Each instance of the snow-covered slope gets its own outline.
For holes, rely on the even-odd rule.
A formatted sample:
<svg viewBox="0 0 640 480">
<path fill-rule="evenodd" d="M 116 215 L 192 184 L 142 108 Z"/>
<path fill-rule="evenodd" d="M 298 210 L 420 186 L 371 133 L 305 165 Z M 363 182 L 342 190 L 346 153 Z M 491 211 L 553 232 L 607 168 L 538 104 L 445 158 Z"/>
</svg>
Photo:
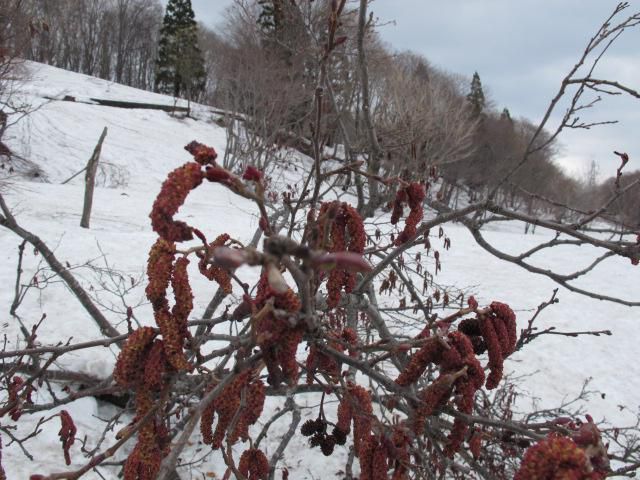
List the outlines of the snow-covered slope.
<svg viewBox="0 0 640 480">
<path fill-rule="evenodd" d="M 13 179 L 4 196 L 20 224 L 45 239 L 61 261 L 68 261 L 88 289 L 103 303 L 107 317 L 123 332 L 126 305 L 135 306 L 135 316 L 142 324 L 152 324 L 151 308 L 143 302 L 145 257 L 155 238 L 147 216 L 161 183 L 169 171 L 190 159 L 183 146 L 194 139 L 224 151 L 225 130 L 206 120 L 206 109 L 198 106 L 201 120 L 175 118 L 162 111 L 130 110 L 57 100 L 69 94 L 77 99 L 100 98 L 173 104 L 173 99 L 38 64 L 29 64 L 33 78 L 25 87 L 25 97 L 37 110 L 8 132 L 10 148 L 41 167 L 48 182 Z M 542 399 L 541 406 L 551 406 L 578 393 L 585 379 L 594 377 L 591 387 L 606 394 L 592 397 L 587 409 L 598 421 L 604 417 L 621 426 L 632 422 L 640 403 L 640 369 L 637 360 L 638 309 L 588 299 L 560 289 L 560 303 L 545 310 L 538 321 L 538 327 L 556 326 L 561 331 L 612 330 L 613 336 L 571 338 L 544 336 L 506 363 L 512 375 L 534 374 L 523 381 L 532 396 Z M 555 284 L 500 261 L 480 249 L 462 227 L 450 224 L 446 229 L 453 248 L 445 252 L 437 238 L 432 242 L 441 252 L 443 268 L 437 281 L 473 291 L 482 305 L 494 300 L 506 301 L 517 311 L 519 325 L 522 329 L 538 304 L 550 297 Z M 28 329 L 47 313 L 37 338 L 42 344 L 99 339 L 99 331 L 74 298 L 58 281 L 41 289 L 31 288 L 17 312 Z M 192 220 L 211 238 L 225 231 L 244 242 L 250 240 L 257 226 L 256 207 L 216 185 L 205 184 L 192 194 L 179 216 Z M 43 426 L 43 433 L 26 444 L 35 458 L 28 460 L 20 449 L 4 438 L 3 464 L 10 479 L 25 479 L 30 473 L 66 470 L 57 435 L 57 422 Z M 19 239 L 8 230 L 0 229 L 0 320 L 10 349 L 23 345 L 18 323 L 8 314 L 14 294 Z M 334 478 L 347 451 L 342 447 L 329 459 L 310 454 L 304 438 L 297 436 L 282 464 L 289 467 L 292 479 Z M 105 185 L 97 187 L 90 229 L 79 228 L 83 194 L 83 175 L 62 186 L 61 182 L 83 168 L 104 126 L 108 128 L 100 162 L 108 166 Z M 602 265 L 586 286 L 629 299 L 639 298 L 640 268 L 631 268 L 627 259 L 619 259 Z M 87 437 L 86 449 L 95 449 L 106 418 L 112 417 L 115 408 L 90 397 L 64 406 L 77 421 L 79 438 Z M 56 365 L 106 379 L 114 365 L 116 349 L 92 349 L 89 357 L 81 353 L 65 355 Z M 537 244 L 548 235 L 543 231 L 523 236 L 520 225 L 487 233 L 491 239 L 506 248 Z M 550 265 L 587 266 L 595 252 L 584 247 L 567 252 L 561 249 L 539 260 Z M 46 284 L 43 260 L 27 248 L 24 259 L 22 284 L 37 276 L 40 288 Z M 195 319 L 202 313 L 213 291 L 209 283 L 194 274 Z M 219 457 L 213 456 L 202 466 L 184 470 L 184 478 L 202 478 L 202 473 L 213 472 L 220 478 L 225 470 Z M 27 435 L 41 414 L 21 418 L 16 435 Z M 287 421 L 276 424 L 265 449 L 271 454 Z M 72 449 L 73 468 L 86 463 L 78 440 Z M 196 443 L 182 456 L 185 463 L 204 454 Z M 44 385 L 33 395 L 40 403 L 50 400 L 50 394 Z M 122 273 L 122 281 L 105 274 L 107 267 Z M 102 478 L 116 478 L 114 469 L 101 469 Z M 103 449 L 115 441 L 112 430 L 99 448 Z M 239 271 L 240 278 L 255 278 L 255 271 Z M 308 406 L 317 405 L 318 399 L 310 394 L 305 400 Z M 277 408 L 277 399 L 268 399 L 269 409 Z M 314 415 L 312 409 L 304 409 L 304 415 Z M 114 431 L 127 424 L 124 418 Z M 6 417 L 1 424 L 14 425 Z M 101 478 L 91 472 L 87 478 Z"/>
</svg>

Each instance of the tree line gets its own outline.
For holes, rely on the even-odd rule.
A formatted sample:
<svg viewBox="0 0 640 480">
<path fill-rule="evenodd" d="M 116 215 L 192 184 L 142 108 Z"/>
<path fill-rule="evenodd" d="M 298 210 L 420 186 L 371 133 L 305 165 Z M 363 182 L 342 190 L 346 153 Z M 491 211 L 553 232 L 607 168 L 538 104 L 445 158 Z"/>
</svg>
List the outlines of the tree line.
<svg viewBox="0 0 640 480">
<path fill-rule="evenodd" d="M 314 102 L 314 89 L 322 67 L 330 72 L 330 83 L 323 97 L 324 142 L 328 145 L 345 145 L 344 161 L 353 161 L 365 155 L 372 172 L 414 180 L 421 175 L 425 181 L 431 168 L 438 168 L 444 180 L 438 195 L 447 202 L 456 202 L 462 192 L 465 198 L 496 190 L 499 201 L 531 209 L 544 207 L 559 214 L 553 203 L 567 204 L 586 210 L 597 189 L 600 197 L 608 195 L 610 184 L 569 177 L 553 160 L 558 147 L 555 138 L 533 154 L 535 160 L 528 162 L 503 184 L 495 184 L 518 163 L 536 130 L 532 122 L 523 118 L 513 119 L 508 109 L 496 109 L 483 92 L 480 76 L 476 71 L 470 83 L 465 77 L 442 70 L 414 52 L 394 52 L 379 39 L 373 19 L 365 27 L 368 91 L 364 93 L 358 48 L 358 9 L 347 6 L 335 34 L 340 39 L 327 65 L 317 62 L 317 52 L 326 47 L 325 2 L 302 2 L 239 0 L 228 9 L 225 22 L 214 31 L 195 21 L 190 0 L 170 0 L 164 13 L 159 0 L 10 0 L 4 5 L 3 49 L 14 48 L 25 58 L 140 88 L 195 100 L 244 115 L 246 131 L 239 142 L 233 125 L 228 126 L 235 158 L 243 164 L 261 164 L 264 154 L 279 146 L 293 146 L 311 155 L 313 133 L 309 128 Z M 373 202 L 381 206 L 394 196 L 393 188 L 383 190 Z M 637 225 L 640 219 L 632 213 L 624 216 L 625 223 Z M 350 175 L 343 182 L 351 183 Z"/>
</svg>

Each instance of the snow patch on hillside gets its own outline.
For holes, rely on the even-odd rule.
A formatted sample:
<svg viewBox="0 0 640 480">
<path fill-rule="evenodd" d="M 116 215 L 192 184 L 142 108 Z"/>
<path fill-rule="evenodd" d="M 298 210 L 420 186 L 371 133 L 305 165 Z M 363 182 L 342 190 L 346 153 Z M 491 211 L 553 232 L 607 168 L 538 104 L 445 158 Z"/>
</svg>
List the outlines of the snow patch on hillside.
<svg viewBox="0 0 640 480">
<path fill-rule="evenodd" d="M 171 98 L 42 65 L 30 64 L 34 80 L 26 86 L 25 96 L 37 110 L 8 132 L 11 149 L 42 167 L 48 183 L 14 179 L 5 196 L 19 223 L 42 238 L 63 262 L 68 261 L 81 280 L 104 305 L 107 317 L 123 332 L 125 305 L 135 306 L 135 317 L 142 324 L 153 324 L 152 312 L 144 297 L 146 255 L 156 236 L 151 230 L 148 214 L 166 174 L 191 158 L 182 147 L 193 139 L 225 151 L 225 131 L 210 121 L 176 118 L 162 111 L 130 110 L 79 103 L 47 100 L 70 95 L 78 99 L 101 98 L 174 104 Z M 606 394 L 594 396 L 586 409 L 598 420 L 605 418 L 621 426 L 633 421 L 640 402 L 640 368 L 637 361 L 638 309 L 593 300 L 559 289 L 560 303 L 543 312 L 537 327 L 557 326 L 562 331 L 612 330 L 613 336 L 578 338 L 544 336 L 506 362 L 506 369 L 511 376 L 534 375 L 524 381 L 527 389 L 547 408 L 578 393 L 584 381 L 593 376 L 591 387 Z M 481 249 L 462 225 L 452 224 L 444 227 L 453 244 L 448 252 L 435 236 L 432 247 L 440 251 L 443 269 L 436 279 L 441 283 L 472 291 L 482 305 L 497 300 L 509 303 L 518 315 L 518 326 L 523 329 L 538 304 L 550 298 L 555 283 L 494 258 Z M 79 342 L 99 338 L 99 330 L 62 283 L 52 283 L 44 290 L 31 289 L 18 313 L 28 329 L 47 313 L 37 339 L 42 345 L 69 341 Z M 210 239 L 225 231 L 244 243 L 250 241 L 257 227 L 257 207 L 217 185 L 204 184 L 190 195 L 178 217 L 198 226 Z M 4 440 L 3 463 L 9 478 L 24 479 L 30 474 L 66 470 L 57 434 L 58 424 L 54 418 L 28 446 L 35 459 L 28 461 L 18 447 Z M 25 345 L 16 322 L 8 313 L 13 296 L 19 239 L 8 230 L 0 229 L 0 306 L 2 326 L 10 349 Z M 288 466 L 293 479 L 334 478 L 348 451 L 340 446 L 330 459 L 310 451 L 304 438 L 297 435 L 281 466 Z M 96 189 L 90 230 L 79 228 L 84 185 L 82 174 L 64 186 L 60 183 L 84 167 L 104 126 L 109 129 L 102 151 L 101 163 L 115 166 L 112 178 Z M 631 299 L 639 297 L 640 268 L 632 268 L 626 259 L 614 259 L 600 266 L 598 274 L 583 282 L 583 286 Z M 86 449 L 96 448 L 105 420 L 115 414 L 115 408 L 90 397 L 64 406 L 77 422 L 79 439 L 87 435 Z M 100 348 L 62 357 L 56 368 L 77 370 L 97 378 L 109 378 L 118 351 L 114 348 Z M 523 235 L 519 225 L 487 232 L 489 238 L 503 247 L 533 245 L 551 237 L 539 228 L 535 234 Z M 542 264 L 571 267 L 589 265 L 594 252 L 589 247 L 566 251 L 559 249 L 540 258 Z M 193 317 L 198 319 L 216 288 L 192 269 L 196 302 Z M 297 167 L 273 173 L 280 193 L 288 184 L 298 184 L 309 160 L 293 155 Z M 220 479 L 225 469 L 217 453 L 196 469 L 184 468 L 184 478 L 202 478 L 202 472 L 214 472 Z M 42 259 L 27 248 L 22 282 L 37 276 L 42 284 L 45 274 Z M 289 423 L 286 417 L 276 423 L 264 448 L 270 456 Z M 202 457 L 207 450 L 194 435 L 193 444 L 182 456 L 184 463 Z M 104 268 L 116 269 L 125 279 L 125 285 L 137 284 L 119 298 L 123 286 L 114 286 Z M 305 395 L 301 400 L 305 417 L 317 415 L 318 395 Z M 18 421 L 16 435 L 26 435 L 42 415 L 34 414 Z M 44 385 L 34 394 L 38 402 L 51 401 L 51 394 L 65 396 L 57 386 L 49 393 Z M 86 461 L 78 439 L 72 449 L 73 469 L 82 466 Z M 90 473 L 87 478 L 117 479 L 117 468 L 100 468 L 102 477 Z M 106 435 L 101 450 L 113 444 L 115 432 L 127 424 L 128 417 Z M 246 268 L 237 273 L 248 282 L 256 279 L 257 271 Z M 280 399 L 269 398 L 265 416 L 280 406 Z M 383 297 L 382 302 L 397 306 L 397 297 Z M 2 425 L 15 425 L 6 417 Z"/>
</svg>

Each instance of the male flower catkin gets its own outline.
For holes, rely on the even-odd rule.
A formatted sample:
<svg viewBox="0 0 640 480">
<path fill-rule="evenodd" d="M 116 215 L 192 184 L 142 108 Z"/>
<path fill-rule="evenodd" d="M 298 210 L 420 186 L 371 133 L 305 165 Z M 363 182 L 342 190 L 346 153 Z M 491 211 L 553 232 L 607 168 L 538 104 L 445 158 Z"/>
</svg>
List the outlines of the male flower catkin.
<svg viewBox="0 0 640 480">
<path fill-rule="evenodd" d="M 318 216 L 318 226 L 319 236 L 316 247 L 325 248 L 332 253 L 345 251 L 353 253 L 363 254 L 366 243 L 366 235 L 363 221 L 356 209 L 346 203 L 335 201 L 322 204 Z M 328 297 L 327 301 L 330 308 L 335 308 L 339 303 L 342 289 L 347 293 L 351 293 L 356 284 L 356 273 L 336 266 L 330 273 L 327 282 Z M 325 232 L 329 233 L 329 244 L 325 246 L 322 242 Z"/>
<path fill-rule="evenodd" d="M 410 206 L 410 212 L 405 221 L 405 225 L 403 230 L 395 241 L 395 245 L 401 245 L 405 243 L 417 233 L 417 226 L 423 217 L 423 202 L 426 195 L 426 191 L 423 185 L 417 182 L 413 182 L 398 191 L 394 201 L 391 222 L 394 225 L 398 223 L 402 215 L 405 203 Z"/>
<path fill-rule="evenodd" d="M 430 363 L 438 363 L 442 355 L 443 346 L 435 336 L 428 339 L 418 351 L 410 359 L 408 364 L 395 381 L 399 386 L 407 386 L 418 380 L 422 375 Z"/>
<path fill-rule="evenodd" d="M 456 407 L 462 413 L 471 414 L 473 410 L 475 394 L 485 383 L 485 373 L 476 355 L 476 349 L 473 339 L 484 332 L 490 352 L 490 369 L 495 381 L 499 382 L 501 377 L 497 377 L 497 363 L 504 359 L 502 349 L 510 354 L 516 345 L 512 332 L 515 326 L 515 316 L 507 305 L 494 302 L 490 313 L 486 318 L 460 322 L 461 329 L 450 333 L 442 339 L 435 337 L 427 337 L 426 343 L 411 357 L 408 364 L 396 379 L 396 383 L 401 386 L 407 386 L 416 382 L 422 375 L 430 363 L 440 366 L 440 376 L 426 388 L 419 393 L 420 403 L 414 409 L 411 422 L 414 433 L 420 436 L 424 431 L 426 417 L 432 414 L 446 403 L 453 393 Z M 456 417 L 444 453 L 451 458 L 460 448 L 468 428 L 466 423 Z M 494 325 L 498 325 L 498 331 L 494 330 Z M 496 358 L 496 351 L 501 355 Z M 486 333 L 491 328 L 492 332 Z"/>
<path fill-rule="evenodd" d="M 254 317 L 254 332 L 257 344 L 260 348 L 269 374 L 268 379 L 269 384 L 277 385 L 284 381 L 293 384 L 297 381 L 299 370 L 296 358 L 297 349 L 303 337 L 304 331 L 304 322 L 292 325 L 289 319 L 274 315 L 273 308 L 292 314 L 299 312 L 302 306 L 297 294 L 288 287 L 281 293 L 276 292 L 270 285 L 267 269 L 263 269 L 260 280 L 258 284 L 256 297 L 254 303 L 256 308 L 260 313 Z"/>
<path fill-rule="evenodd" d="M 249 369 L 237 375 L 207 407 L 203 413 L 201 420 L 201 433 L 205 444 L 211 445 L 214 450 L 221 447 L 226 434 L 228 442 L 233 444 L 239 439 L 246 441 L 248 437 L 248 428 L 258 420 L 263 410 L 266 392 L 263 382 L 259 379 L 252 380 L 253 371 Z M 237 414 L 238 418 L 235 428 L 231 431 L 227 430 Z M 217 413 L 218 419 L 215 431 L 213 431 L 214 418 Z M 245 405 L 240 404 L 244 395 Z M 213 384 L 211 388 L 216 388 Z"/>
<path fill-rule="evenodd" d="M 214 165 L 217 157 L 217 152 L 211 147 L 209 147 L 196 141 L 192 141 L 187 145 L 183 148 L 187 151 L 193 156 L 195 161 L 202 165 Z"/>
<path fill-rule="evenodd" d="M 144 372 L 144 370 L 140 368 L 151 344 L 156 336 L 155 330 L 150 327 L 143 327 L 134 331 L 127 339 L 117 359 L 113 376 L 117 384 L 126 388 L 131 388 L 135 386 L 139 383 Z"/>
<path fill-rule="evenodd" d="M 486 382 L 486 388 L 491 389 L 496 388 L 502 378 L 504 359 L 508 357 L 515 349 L 517 340 L 515 315 L 508 305 L 497 302 L 491 304 L 491 312 L 485 315 L 480 315 L 478 319 L 481 334 L 488 351 L 490 372 Z"/>
<path fill-rule="evenodd" d="M 267 480 L 269 476 L 269 463 L 264 453 L 258 449 L 250 449 L 243 452 L 243 453 L 238 464 L 238 471 L 249 480 Z"/>
<path fill-rule="evenodd" d="M 580 448 L 572 439 L 553 433 L 526 451 L 520 468 L 514 477 L 514 480 L 564 479 L 573 480 L 603 480 L 607 475 L 606 471 L 594 468 L 585 450 Z"/>
<path fill-rule="evenodd" d="M 329 377 L 331 381 L 337 383 L 340 375 L 341 363 L 331 356 L 324 353 L 319 350 L 316 345 L 312 344 L 306 361 L 307 384 L 311 385 L 314 381 L 314 375 L 319 372 Z M 356 349 L 357 345 L 357 334 L 351 329 L 347 328 L 342 331 L 329 331 L 327 335 L 328 346 L 332 349 L 342 353 L 346 350 L 343 342 L 348 343 L 351 356 L 357 355 Z"/>
<path fill-rule="evenodd" d="M 171 277 L 175 255 L 175 243 L 167 241 L 159 237 L 150 250 L 147 265 L 147 274 L 149 282 L 145 290 L 146 295 L 155 310 L 167 306 L 166 292 L 168 288 Z"/>
<path fill-rule="evenodd" d="M 159 194 L 154 202 L 150 216 L 153 230 L 167 241 L 179 242 L 193 239 L 192 229 L 185 222 L 173 220 L 173 217 L 184 202 L 190 191 L 201 184 L 204 176 L 199 163 L 191 162 L 176 169 L 170 173 L 162 186 Z"/>
<path fill-rule="evenodd" d="M 210 280 L 213 280 L 221 287 L 225 294 L 231 294 L 232 290 L 231 277 L 229 273 L 224 269 L 216 265 L 209 264 L 206 255 L 202 253 L 198 266 L 201 273 Z M 215 248 L 224 246 L 230 239 L 230 235 L 225 233 L 220 235 L 211 243 L 207 247 L 207 252 L 211 252 Z"/>
<path fill-rule="evenodd" d="M 69 451 L 75 440 L 75 435 L 77 430 L 72 418 L 66 410 L 62 410 L 60 413 L 61 424 L 61 428 L 58 433 L 61 441 L 66 465 L 71 465 L 70 453 Z"/>
<path fill-rule="evenodd" d="M 165 351 L 168 361 L 175 370 L 190 371 L 191 367 L 186 358 L 183 351 L 183 344 L 188 335 L 187 324 L 187 318 L 192 308 L 192 296 L 187 271 L 188 259 L 179 259 L 174 265 L 175 251 L 175 245 L 159 238 L 150 250 L 147 271 L 149 282 L 146 288 L 146 294 L 153 307 L 155 320 L 162 333 Z M 170 281 L 173 287 L 176 303 L 172 312 L 169 308 L 169 303 L 167 299 L 167 291 Z"/>
</svg>

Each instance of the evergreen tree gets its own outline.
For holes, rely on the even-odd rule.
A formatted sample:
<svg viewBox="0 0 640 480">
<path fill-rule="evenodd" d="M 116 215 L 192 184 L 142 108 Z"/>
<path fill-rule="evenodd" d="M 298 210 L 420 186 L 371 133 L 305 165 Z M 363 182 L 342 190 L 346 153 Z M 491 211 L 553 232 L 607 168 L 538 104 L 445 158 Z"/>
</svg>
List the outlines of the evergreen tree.
<svg viewBox="0 0 640 480">
<path fill-rule="evenodd" d="M 512 118 L 509 110 L 505 107 L 502 112 L 500 118 L 502 119 L 500 120 L 505 120 L 511 123 L 513 123 L 513 119 Z"/>
<path fill-rule="evenodd" d="M 205 73 L 203 56 L 198 46 L 197 31 L 197 25 L 190 0 L 169 0 L 166 9 L 161 30 L 161 36 L 159 44 L 159 54 L 156 65 L 155 91 L 172 95 L 176 97 L 184 96 L 191 99 L 204 89 L 205 81 Z"/>
<path fill-rule="evenodd" d="M 485 105 L 485 98 L 479 74 L 476 71 L 473 76 L 470 88 L 470 92 L 467 96 L 467 99 L 471 105 L 472 110 L 472 114 L 477 117 L 483 112 Z"/>
</svg>

